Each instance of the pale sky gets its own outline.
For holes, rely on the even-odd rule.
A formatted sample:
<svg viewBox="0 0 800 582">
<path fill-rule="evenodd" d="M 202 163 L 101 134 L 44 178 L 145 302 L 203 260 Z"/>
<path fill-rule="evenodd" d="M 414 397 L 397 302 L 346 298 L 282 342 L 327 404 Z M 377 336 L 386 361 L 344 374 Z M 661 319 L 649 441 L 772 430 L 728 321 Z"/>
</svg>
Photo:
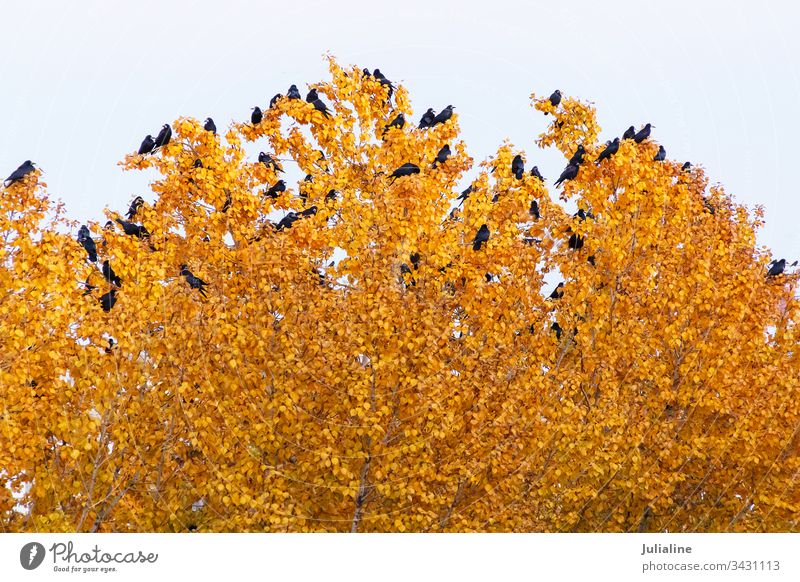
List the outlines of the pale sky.
<svg viewBox="0 0 800 582">
<path fill-rule="evenodd" d="M 533 143 L 547 121 L 529 105 L 530 92 L 548 96 L 553 89 L 596 103 L 603 139 L 612 139 L 630 125 L 654 123 L 653 137 L 666 147 L 668 157 L 705 166 L 712 183 L 719 182 L 742 203 L 766 207 L 766 223 L 759 241 L 792 261 L 800 256 L 800 191 L 791 181 L 797 167 L 794 138 L 800 134 L 800 79 L 798 72 L 800 8 L 796 2 L 708 1 L 615 1 L 408 1 L 387 3 L 341 0 L 182 2 L 143 0 L 123 4 L 106 1 L 25 3 L 2 1 L 0 120 L 4 132 L 0 150 L 0 178 L 29 158 L 41 166 L 51 194 L 64 200 L 73 219 L 100 221 L 105 204 L 122 211 L 137 193 L 152 201 L 145 175 L 121 171 L 116 162 L 138 147 L 143 137 L 179 116 L 213 117 L 221 130 L 233 119 L 246 120 L 253 105 L 266 106 L 271 96 L 296 82 L 303 93 L 307 84 L 328 78 L 323 53 L 330 52 L 343 64 L 375 68 L 409 88 L 416 115 L 454 103 L 470 153 L 478 161 L 493 153 L 505 138 L 526 151 L 528 167 L 537 163 L 551 185 L 565 163 L 554 150 L 539 151 Z"/>
</svg>

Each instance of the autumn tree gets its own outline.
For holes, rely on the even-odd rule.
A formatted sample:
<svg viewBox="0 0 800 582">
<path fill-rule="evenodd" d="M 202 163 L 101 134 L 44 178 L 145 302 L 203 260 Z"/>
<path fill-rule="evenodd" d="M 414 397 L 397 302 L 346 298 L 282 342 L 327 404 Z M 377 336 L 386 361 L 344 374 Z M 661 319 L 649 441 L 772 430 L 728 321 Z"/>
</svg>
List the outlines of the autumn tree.
<svg viewBox="0 0 800 582">
<path fill-rule="evenodd" d="M 556 188 L 518 167 L 526 153 L 507 142 L 489 159 L 476 164 L 459 138 L 458 115 L 420 130 L 405 88 L 330 59 L 330 81 L 315 84 L 318 103 L 282 96 L 263 106 L 261 120 L 235 123 L 219 135 L 190 117 L 175 120 L 171 140 L 150 154 L 126 156 L 125 169 L 157 171 L 158 177 L 129 221 L 147 230 L 126 235 L 115 210 L 88 225 L 99 250 L 96 264 L 73 238 L 77 227 L 47 195 L 39 170 L 0 191 L 0 415 L 0 522 L 4 531 L 782 531 L 795 529 L 800 508 L 798 309 L 796 274 L 765 276 L 770 254 L 755 244 L 762 214 L 739 205 L 719 186 L 709 187 L 703 169 L 656 158 L 656 139 L 622 139 L 617 152 L 596 163 L 604 145 L 593 107 L 565 96 L 558 105 L 532 95 L 533 106 L 551 123 L 535 143 L 572 157 L 580 144 L 586 150 L 576 176 Z"/>
</svg>

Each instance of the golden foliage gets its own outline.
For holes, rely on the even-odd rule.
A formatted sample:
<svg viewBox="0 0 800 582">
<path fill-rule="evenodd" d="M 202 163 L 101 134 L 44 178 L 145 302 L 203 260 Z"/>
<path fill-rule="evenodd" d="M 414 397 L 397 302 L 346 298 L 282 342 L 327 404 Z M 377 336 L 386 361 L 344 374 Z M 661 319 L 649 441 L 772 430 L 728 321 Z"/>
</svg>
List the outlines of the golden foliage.
<svg viewBox="0 0 800 582">
<path fill-rule="evenodd" d="M 553 120 L 538 145 L 557 147 L 568 159 L 582 143 L 588 152 L 577 177 L 564 183 L 560 201 L 533 175 L 513 176 L 510 163 L 518 151 L 508 143 L 476 169 L 460 137 L 457 116 L 428 130 L 417 130 L 407 91 L 398 86 L 389 100 L 387 85 L 330 60 L 331 81 L 315 85 L 332 116 L 301 100 L 279 99 L 258 124 L 238 123 L 218 137 L 190 117 L 176 120 L 172 141 L 151 156 L 128 155 L 124 168 L 157 170 L 151 199 L 135 217 L 152 235 L 144 240 L 91 223 L 99 254 L 122 280 L 113 309 L 103 311 L 98 298 L 111 287 L 67 230 L 75 228 L 48 199 L 37 171 L 0 195 L 0 416 L 0 523 L 4 531 L 782 531 L 795 528 L 800 507 L 798 429 L 800 371 L 796 275 L 765 278 L 766 251 L 754 246 L 761 215 L 737 204 L 719 187 L 709 189 L 701 168 L 685 172 L 674 161 L 653 162 L 657 144 L 624 140 L 615 156 L 597 165 L 599 128 L 593 107 L 566 97 L 558 108 L 534 96 L 534 106 Z M 273 197 L 263 194 L 283 176 L 253 158 L 251 142 L 283 165 L 287 189 Z M 544 277 L 553 270 L 564 279 L 563 297 L 549 301 Z M 453 216 L 453 199 L 473 169 L 473 191 Z M 179 274 L 181 263 L 206 282 L 206 299 Z M 315 206 L 289 228 L 274 229 L 273 221 Z M 392 180 L 390 174 L 405 163 L 418 164 L 421 173 Z M 472 239 L 485 223 L 491 238 L 475 252 Z M 446 163 L 431 165 L 444 143 L 454 152 Z M 383 130 L 398 113 L 406 114 L 406 128 Z M 566 203 L 591 212 L 593 218 L 573 217 Z M 570 233 L 582 237 L 582 248 L 568 248 Z M 528 208 L 537 200 L 541 218 L 533 221 Z"/>
</svg>

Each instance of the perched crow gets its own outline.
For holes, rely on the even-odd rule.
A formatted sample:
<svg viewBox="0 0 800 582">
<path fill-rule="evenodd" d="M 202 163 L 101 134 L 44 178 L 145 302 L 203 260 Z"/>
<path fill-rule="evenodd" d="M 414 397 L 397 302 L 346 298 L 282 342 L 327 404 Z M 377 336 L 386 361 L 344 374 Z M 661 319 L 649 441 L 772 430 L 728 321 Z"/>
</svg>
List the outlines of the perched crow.
<svg viewBox="0 0 800 582">
<path fill-rule="evenodd" d="M 77 242 L 83 246 L 86 251 L 91 262 L 97 262 L 97 247 L 91 236 L 88 226 L 82 225 L 78 231 Z"/>
<path fill-rule="evenodd" d="M 104 277 L 108 282 L 113 284 L 118 287 L 122 286 L 121 278 L 113 271 L 108 260 L 105 260 L 102 265 L 102 273 Z"/>
<path fill-rule="evenodd" d="M 101 296 L 99 301 L 104 311 L 109 312 L 116 302 L 117 301 L 116 294 L 116 289 L 111 289 L 106 293 Z"/>
<path fill-rule="evenodd" d="M 217 131 L 216 125 L 211 117 L 205 119 L 204 126 L 204 130 L 211 132 L 216 135 Z"/>
<path fill-rule="evenodd" d="M 394 90 L 394 85 L 382 74 L 380 70 L 376 68 L 373 72 L 373 76 L 380 82 L 382 86 L 388 87 L 388 98 L 391 98 Z"/>
<path fill-rule="evenodd" d="M 331 189 L 326 195 L 325 197 L 325 201 L 334 201 L 337 199 L 338 195 L 337 191 L 335 189 Z"/>
<path fill-rule="evenodd" d="M 436 117 L 436 114 L 432 108 L 429 108 L 426 112 L 422 117 L 417 128 L 422 129 L 432 127 L 434 121 Z"/>
<path fill-rule="evenodd" d="M 559 324 L 555 321 L 551 326 L 551 330 L 556 334 L 557 340 L 561 340 L 562 331 L 563 331 Z"/>
<path fill-rule="evenodd" d="M 204 167 L 201 159 L 199 158 L 197 158 L 193 163 L 193 168 L 202 168 Z"/>
<path fill-rule="evenodd" d="M 166 145 L 170 142 L 172 134 L 171 128 L 168 124 L 164 124 L 158 134 L 154 141 L 154 148 L 162 147 Z"/>
<path fill-rule="evenodd" d="M 583 157 L 585 153 L 585 149 L 583 145 L 579 145 L 576 150 L 576 151 L 570 159 L 568 164 L 576 166 L 580 165 L 583 161 Z"/>
<path fill-rule="evenodd" d="M 651 131 L 651 124 L 647 123 L 641 130 L 634 135 L 633 139 L 637 144 L 642 142 L 647 139 L 650 135 Z"/>
<path fill-rule="evenodd" d="M 595 217 L 591 211 L 585 211 L 581 208 L 577 209 L 579 210 L 572 216 L 578 218 L 582 221 L 583 221 L 587 218 L 592 219 L 596 218 Z"/>
<path fill-rule="evenodd" d="M 312 88 L 308 93 L 306 98 L 306 102 L 311 103 L 315 101 L 319 98 L 316 89 Z"/>
<path fill-rule="evenodd" d="M 409 258 L 415 270 L 418 270 L 419 266 L 420 259 L 420 255 L 418 252 L 414 252 L 410 254 Z"/>
<path fill-rule="evenodd" d="M 666 157 L 666 151 L 663 145 L 660 145 L 658 151 L 655 156 L 654 155 L 653 161 L 664 161 Z"/>
<path fill-rule="evenodd" d="M 447 144 L 441 148 L 438 153 L 432 165 L 433 165 L 434 169 L 438 164 L 444 164 L 450 156 L 451 152 L 449 144 Z"/>
<path fill-rule="evenodd" d="M 300 100 L 301 96 L 298 89 L 296 85 L 292 84 L 287 92 L 287 97 L 290 99 L 296 100 Z"/>
<path fill-rule="evenodd" d="M 545 181 L 543 177 L 539 171 L 538 166 L 534 166 L 531 170 L 530 175 L 531 175 L 537 178 L 542 182 L 544 182 Z"/>
<path fill-rule="evenodd" d="M 786 259 L 781 259 L 779 260 L 774 260 L 769 263 L 770 267 L 767 274 L 767 277 L 775 277 L 779 275 L 783 274 L 786 266 Z M 789 266 L 794 267 L 799 263 L 796 261 Z"/>
<path fill-rule="evenodd" d="M 404 177 L 420 173 L 420 169 L 417 165 L 410 163 L 405 163 L 394 171 L 390 176 L 392 179 L 392 184 L 398 177 Z"/>
<path fill-rule="evenodd" d="M 150 236 L 146 228 L 142 225 L 138 225 L 128 221 L 124 221 L 118 218 L 115 218 L 115 221 L 121 225 L 125 234 L 129 236 L 135 236 L 139 238 L 146 238 Z"/>
<path fill-rule="evenodd" d="M 290 211 L 278 222 L 276 226 L 276 230 L 280 231 L 284 229 L 288 229 L 292 227 L 294 222 L 300 219 L 297 213 Z"/>
<path fill-rule="evenodd" d="M 518 154 L 513 158 L 511 166 L 512 173 L 517 180 L 521 180 L 523 176 L 524 172 L 524 161 L 521 155 Z"/>
<path fill-rule="evenodd" d="M 319 99 L 316 99 L 312 102 L 311 102 L 315 109 L 316 110 L 321 112 L 326 118 L 331 116 L 330 112 L 327 107 L 326 104 Z"/>
<path fill-rule="evenodd" d="M 681 169 L 683 171 L 687 171 L 691 169 L 692 165 L 692 164 L 688 161 L 684 163 Z"/>
<path fill-rule="evenodd" d="M 204 289 L 207 283 L 192 274 L 192 272 L 188 269 L 187 265 L 184 264 L 180 266 L 180 275 L 184 276 L 191 289 L 197 289 L 204 298 L 206 297 L 205 289 Z"/>
<path fill-rule="evenodd" d="M 568 247 L 571 249 L 577 250 L 583 247 L 584 243 L 584 238 L 577 234 L 573 233 L 569 238 L 568 243 Z"/>
<path fill-rule="evenodd" d="M 635 137 L 636 133 L 635 127 L 632 124 L 623 134 L 622 139 L 624 140 L 628 139 L 632 139 Z"/>
<path fill-rule="evenodd" d="M 561 174 L 559 178 L 553 186 L 558 187 L 562 182 L 574 179 L 577 175 L 579 170 L 579 166 L 577 165 L 569 164 Z"/>
<path fill-rule="evenodd" d="M 615 154 L 619 150 L 620 140 L 619 138 L 615 138 L 613 141 L 609 142 L 604 150 L 600 154 L 597 159 L 596 163 L 599 165 L 604 159 L 608 159 Z"/>
<path fill-rule="evenodd" d="M 372 75 L 368 68 L 363 68 L 362 71 L 363 76 L 367 77 L 371 77 Z"/>
<path fill-rule="evenodd" d="M 137 213 L 144 203 L 144 199 L 140 196 L 136 196 L 131 203 L 127 212 L 126 216 L 129 220 L 133 218 Z"/>
<path fill-rule="evenodd" d="M 7 187 L 23 179 L 27 175 L 35 170 L 34 164 L 29 160 L 27 160 L 22 164 L 4 181 L 4 185 Z"/>
<path fill-rule="evenodd" d="M 388 130 L 393 128 L 400 129 L 404 127 L 406 121 L 403 113 L 399 113 L 391 122 L 384 127 L 383 134 L 385 134 Z"/>
<path fill-rule="evenodd" d="M 549 296 L 549 299 L 553 299 L 553 300 L 562 298 L 564 293 L 563 291 L 564 283 L 562 282 L 557 285 L 557 286 Z"/>
<path fill-rule="evenodd" d="M 306 217 L 316 215 L 318 210 L 316 206 L 312 206 L 298 213 L 298 216 L 302 217 Z"/>
<path fill-rule="evenodd" d="M 456 199 L 456 200 L 460 200 L 459 207 L 465 201 L 474 190 L 474 185 L 471 184 L 471 185 L 461 192 L 461 193 Z"/>
<path fill-rule="evenodd" d="M 261 109 L 257 106 L 253 108 L 251 116 L 251 121 L 253 125 L 257 125 L 263 120 L 263 115 Z"/>
<path fill-rule="evenodd" d="M 277 103 L 280 98 L 282 98 L 282 94 L 279 93 L 272 97 L 272 98 L 269 103 L 269 107 L 270 109 L 274 107 Z"/>
<path fill-rule="evenodd" d="M 263 152 L 259 152 L 258 161 L 263 164 L 267 167 L 272 169 L 275 173 L 283 172 L 281 165 L 273 158 L 270 155 Z"/>
<path fill-rule="evenodd" d="M 560 90 L 559 91 L 558 89 L 553 92 L 549 98 L 550 103 L 553 107 L 557 107 L 560 104 L 562 96 Z"/>
<path fill-rule="evenodd" d="M 438 124 L 443 124 L 452 117 L 454 106 L 449 105 L 436 115 L 430 125 L 432 127 Z"/>
<path fill-rule="evenodd" d="M 279 180 L 278 182 L 267 190 L 266 190 L 264 196 L 274 199 L 278 198 L 280 193 L 286 191 L 286 185 L 283 180 Z"/>
<path fill-rule="evenodd" d="M 480 250 L 483 243 L 487 242 L 490 236 L 490 232 L 487 225 L 483 224 L 479 229 L 473 241 L 473 250 L 477 251 Z"/>
<path fill-rule="evenodd" d="M 151 135 L 147 135 L 142 142 L 138 151 L 138 155 L 144 155 L 152 152 L 155 147 L 155 143 Z"/>
<path fill-rule="evenodd" d="M 532 215 L 537 221 L 540 217 L 540 213 L 539 206 L 537 200 L 532 200 L 529 210 L 530 215 Z"/>
</svg>

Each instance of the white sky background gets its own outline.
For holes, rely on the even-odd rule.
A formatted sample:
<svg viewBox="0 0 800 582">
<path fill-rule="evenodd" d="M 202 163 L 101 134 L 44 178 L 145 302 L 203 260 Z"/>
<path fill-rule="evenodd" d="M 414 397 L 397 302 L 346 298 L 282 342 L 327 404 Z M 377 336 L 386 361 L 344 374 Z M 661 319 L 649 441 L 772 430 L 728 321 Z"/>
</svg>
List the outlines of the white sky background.
<svg viewBox="0 0 800 582">
<path fill-rule="evenodd" d="M 101 220 L 104 205 L 123 211 L 137 193 L 152 201 L 145 174 L 121 171 L 116 162 L 137 148 L 145 135 L 180 116 L 213 117 L 221 131 L 232 119 L 247 120 L 252 106 L 266 107 L 271 96 L 295 82 L 305 94 L 306 84 L 328 79 L 323 53 L 330 52 L 343 64 L 375 68 L 409 88 L 416 119 L 428 108 L 455 104 L 464 137 L 476 162 L 493 153 L 505 138 L 526 151 L 527 169 L 537 163 L 551 185 L 566 162 L 553 150 L 538 150 L 533 141 L 546 125 L 546 118 L 529 106 L 529 94 L 549 95 L 552 89 L 596 103 L 603 140 L 620 135 L 630 124 L 654 123 L 653 137 L 666 147 L 669 158 L 699 164 L 741 202 L 766 206 L 766 225 L 759 240 L 790 260 L 800 257 L 800 191 L 792 180 L 798 168 L 796 138 L 800 133 L 800 80 L 798 76 L 800 7 L 797 2 L 582 1 L 408 1 L 387 3 L 341 0 L 182 2 L 139 0 L 125 4 L 107 1 L 26 3 L 3 0 L 1 5 L 0 66 L 1 179 L 28 158 L 40 165 L 51 194 L 66 201 L 71 218 Z"/>
</svg>

